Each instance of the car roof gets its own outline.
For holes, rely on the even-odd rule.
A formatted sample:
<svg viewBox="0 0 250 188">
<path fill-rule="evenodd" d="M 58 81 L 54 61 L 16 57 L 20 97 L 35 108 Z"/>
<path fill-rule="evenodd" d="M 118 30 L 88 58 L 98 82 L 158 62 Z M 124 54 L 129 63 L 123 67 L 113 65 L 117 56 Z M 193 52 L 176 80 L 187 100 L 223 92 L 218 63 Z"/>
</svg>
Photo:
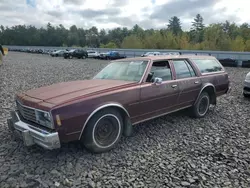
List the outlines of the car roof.
<svg viewBox="0 0 250 188">
<path fill-rule="evenodd" d="M 196 59 L 201 59 L 199 58 L 206 59 L 215 59 L 215 57 L 214 56 L 204 55 L 159 55 L 161 56 L 156 56 L 140 57 L 129 58 L 116 60 L 114 61 L 124 61 L 124 60 L 128 61 L 132 60 L 131 61 L 142 60 L 149 61 L 147 60 L 155 61 L 159 60 L 174 59 L 191 59 L 189 58 Z"/>
</svg>

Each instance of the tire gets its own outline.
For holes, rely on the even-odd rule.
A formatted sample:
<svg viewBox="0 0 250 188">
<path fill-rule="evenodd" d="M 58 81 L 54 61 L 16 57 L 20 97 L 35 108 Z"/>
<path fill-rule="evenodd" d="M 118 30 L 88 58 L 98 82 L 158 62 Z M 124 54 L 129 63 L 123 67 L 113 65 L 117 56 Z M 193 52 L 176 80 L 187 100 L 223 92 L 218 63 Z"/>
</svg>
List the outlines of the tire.
<svg viewBox="0 0 250 188">
<path fill-rule="evenodd" d="M 192 107 L 192 111 L 191 112 L 193 117 L 198 118 L 203 118 L 207 113 L 209 109 L 210 103 L 210 98 L 208 93 L 206 92 L 202 92 L 199 97 L 196 104 Z M 201 106 L 202 105 L 204 106 Z"/>
<path fill-rule="evenodd" d="M 70 55 L 69 58 L 70 59 L 74 58 Z"/>
<path fill-rule="evenodd" d="M 107 108 L 96 113 L 90 120 L 87 124 L 86 128 L 85 128 L 83 136 L 81 139 L 81 141 L 84 145 L 90 152 L 97 153 L 101 153 L 109 151 L 115 147 L 119 141 L 123 132 L 123 120 L 121 114 L 116 110 L 111 108 Z M 106 129 L 106 134 L 105 131 L 105 125 L 107 126 Z M 104 131 L 103 133 L 103 129 L 104 127 Z"/>
<path fill-rule="evenodd" d="M 242 93 L 244 94 L 242 95 L 246 98 L 249 98 L 250 96 L 249 94 Z"/>
</svg>

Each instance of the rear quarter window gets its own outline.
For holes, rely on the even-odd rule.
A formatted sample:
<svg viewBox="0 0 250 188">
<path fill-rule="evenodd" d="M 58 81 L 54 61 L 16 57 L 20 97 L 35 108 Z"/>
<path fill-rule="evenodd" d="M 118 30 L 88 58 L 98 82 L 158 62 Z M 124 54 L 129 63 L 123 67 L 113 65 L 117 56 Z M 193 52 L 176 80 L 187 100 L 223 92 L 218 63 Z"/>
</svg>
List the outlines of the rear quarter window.
<svg viewBox="0 0 250 188">
<path fill-rule="evenodd" d="M 198 68 L 202 74 L 223 71 L 223 68 L 222 67 L 216 60 L 212 59 L 191 59 L 195 64 Z"/>
</svg>

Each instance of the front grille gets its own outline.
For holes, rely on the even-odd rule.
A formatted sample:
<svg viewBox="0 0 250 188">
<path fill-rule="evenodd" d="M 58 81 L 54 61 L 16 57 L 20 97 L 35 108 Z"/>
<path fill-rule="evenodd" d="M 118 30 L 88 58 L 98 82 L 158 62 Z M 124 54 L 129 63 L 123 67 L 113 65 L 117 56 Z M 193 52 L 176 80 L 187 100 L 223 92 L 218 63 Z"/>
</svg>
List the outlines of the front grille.
<svg viewBox="0 0 250 188">
<path fill-rule="evenodd" d="M 17 102 L 17 108 L 24 119 L 29 120 L 27 121 L 31 121 L 36 123 L 37 121 L 36 122 L 36 117 L 35 110 L 31 108 L 26 107 L 22 105 L 17 101 L 16 104 Z"/>
</svg>

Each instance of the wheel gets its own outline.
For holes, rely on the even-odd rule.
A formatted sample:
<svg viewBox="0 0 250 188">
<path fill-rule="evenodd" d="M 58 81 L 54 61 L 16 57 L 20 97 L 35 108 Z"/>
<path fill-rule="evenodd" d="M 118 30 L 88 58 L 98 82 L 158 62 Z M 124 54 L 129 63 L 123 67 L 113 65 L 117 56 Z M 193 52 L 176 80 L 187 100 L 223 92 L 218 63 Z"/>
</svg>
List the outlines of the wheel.
<svg viewBox="0 0 250 188">
<path fill-rule="evenodd" d="M 98 112 L 91 118 L 86 127 L 84 131 L 83 138 L 82 136 L 81 141 L 88 150 L 94 153 L 99 153 L 106 152 L 114 148 L 119 141 L 123 132 L 123 121 L 122 117 L 118 111 L 114 109 L 110 108 L 108 108 Z"/>
<path fill-rule="evenodd" d="M 242 95 L 246 98 L 249 98 L 250 96 L 249 94 L 242 93 L 244 94 Z"/>
<path fill-rule="evenodd" d="M 206 92 L 202 92 L 198 99 L 197 103 L 192 107 L 192 116 L 197 118 L 201 118 L 205 116 L 209 109 L 210 103 L 210 98 L 208 93 Z"/>
<path fill-rule="evenodd" d="M 82 59 L 86 59 L 86 56 L 84 55 L 83 54 Z"/>
<path fill-rule="evenodd" d="M 70 54 L 69 58 L 72 59 L 73 58 Z"/>
</svg>

